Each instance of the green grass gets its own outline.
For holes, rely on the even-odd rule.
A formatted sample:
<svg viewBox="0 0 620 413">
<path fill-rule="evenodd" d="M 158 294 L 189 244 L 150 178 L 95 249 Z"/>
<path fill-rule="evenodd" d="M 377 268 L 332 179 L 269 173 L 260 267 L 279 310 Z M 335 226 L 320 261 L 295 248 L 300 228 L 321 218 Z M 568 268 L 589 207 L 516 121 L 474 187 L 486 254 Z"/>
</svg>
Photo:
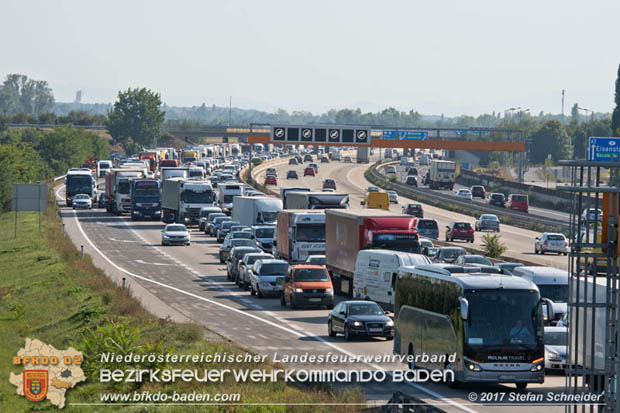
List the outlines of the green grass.
<svg viewBox="0 0 620 413">
<path fill-rule="evenodd" d="M 84 352 L 84 336 L 95 330 L 97 326 L 106 326 L 113 322 L 132 331 L 136 346 L 146 353 L 149 345 L 161 343 L 161 347 L 177 354 L 222 353 L 245 353 L 244 349 L 223 339 L 211 341 L 204 339 L 204 329 L 196 324 L 182 324 L 156 318 L 145 311 L 128 290 L 118 287 L 93 265 L 89 257 L 82 258 L 62 229 L 55 207 L 51 205 L 43 220 L 43 231 L 39 236 L 37 215 L 33 213 L 19 213 L 18 238 L 13 238 L 13 213 L 0 214 L 0 233 L 4 234 L 0 242 L 0 361 L 0 412 L 18 412 L 36 410 L 59 410 L 48 401 L 34 403 L 16 394 L 16 388 L 8 382 L 9 372 L 20 373 L 22 368 L 12 366 L 11 359 L 24 344 L 25 338 L 36 338 L 61 350 L 73 345 Z M 97 403 L 101 392 L 143 390 L 171 392 L 240 393 L 242 403 L 360 403 L 365 399 L 357 389 L 336 393 L 324 386 L 299 388 L 282 382 L 272 383 L 237 383 L 232 380 L 211 384 L 175 382 L 170 384 L 148 383 L 140 385 L 124 384 L 113 386 L 90 377 L 86 381 L 67 391 L 65 412 L 109 412 L 113 411 L 134 412 L 192 412 L 213 411 L 250 412 L 308 411 L 308 406 L 241 406 L 237 405 L 215 406 L 72 406 L 73 403 Z M 274 368 L 269 364 L 173 364 L 171 368 L 213 369 L 222 368 Z M 312 411 L 357 411 L 357 406 L 326 407 L 313 406 Z"/>
</svg>

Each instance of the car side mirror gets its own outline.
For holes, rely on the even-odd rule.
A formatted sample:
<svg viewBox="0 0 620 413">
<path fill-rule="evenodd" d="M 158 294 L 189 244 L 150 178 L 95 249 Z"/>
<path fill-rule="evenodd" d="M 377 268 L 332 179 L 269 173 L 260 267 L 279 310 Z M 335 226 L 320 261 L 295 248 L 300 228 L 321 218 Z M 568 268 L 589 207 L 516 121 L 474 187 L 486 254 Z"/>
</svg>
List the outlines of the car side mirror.
<svg viewBox="0 0 620 413">
<path fill-rule="evenodd" d="M 546 321 L 551 322 L 555 317 L 555 312 L 553 306 L 553 301 L 549 299 L 545 298 L 542 298 L 541 301 L 544 305 L 543 310 L 543 317 L 547 316 L 546 317 Z"/>
<path fill-rule="evenodd" d="M 461 317 L 464 320 L 468 320 L 468 316 L 469 308 L 468 301 L 467 299 L 463 297 L 459 297 L 459 298 Z"/>
</svg>

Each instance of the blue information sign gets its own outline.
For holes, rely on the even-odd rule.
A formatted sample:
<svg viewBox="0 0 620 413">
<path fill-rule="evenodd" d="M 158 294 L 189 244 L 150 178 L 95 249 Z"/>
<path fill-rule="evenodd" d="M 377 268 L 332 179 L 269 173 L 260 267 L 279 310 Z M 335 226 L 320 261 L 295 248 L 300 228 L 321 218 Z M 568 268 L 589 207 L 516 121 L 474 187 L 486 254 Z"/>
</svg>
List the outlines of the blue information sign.
<svg viewBox="0 0 620 413">
<path fill-rule="evenodd" d="M 590 137 L 589 142 L 588 151 L 589 155 L 588 159 L 592 161 L 611 161 L 618 160 L 620 156 L 620 138 L 610 137 Z"/>
<path fill-rule="evenodd" d="M 406 130 L 397 130 L 399 131 L 393 130 L 383 130 L 382 134 L 382 138 L 385 139 L 413 140 L 428 140 L 428 131 Z"/>
</svg>

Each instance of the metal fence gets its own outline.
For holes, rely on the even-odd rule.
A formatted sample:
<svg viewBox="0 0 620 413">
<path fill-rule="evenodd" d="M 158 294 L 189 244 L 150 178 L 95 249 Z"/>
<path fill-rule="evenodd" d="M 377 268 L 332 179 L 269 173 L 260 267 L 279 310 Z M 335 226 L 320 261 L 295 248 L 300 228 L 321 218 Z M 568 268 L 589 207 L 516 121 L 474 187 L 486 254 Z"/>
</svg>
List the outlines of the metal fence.
<svg viewBox="0 0 620 413">
<path fill-rule="evenodd" d="M 605 405 L 593 406 L 575 405 L 567 407 L 567 411 L 581 412 L 592 411 L 619 412 L 618 381 L 620 370 L 618 340 L 619 299 L 618 236 L 618 221 L 620 201 L 620 187 L 618 183 L 620 163 L 608 163 L 585 161 L 561 161 L 560 165 L 571 167 L 571 184 L 559 188 L 572 194 L 572 209 L 570 221 L 570 235 L 572 243 L 569 268 L 570 274 L 568 311 L 569 332 L 568 351 L 567 388 L 570 393 L 579 394 L 585 391 L 604 394 Z"/>
</svg>

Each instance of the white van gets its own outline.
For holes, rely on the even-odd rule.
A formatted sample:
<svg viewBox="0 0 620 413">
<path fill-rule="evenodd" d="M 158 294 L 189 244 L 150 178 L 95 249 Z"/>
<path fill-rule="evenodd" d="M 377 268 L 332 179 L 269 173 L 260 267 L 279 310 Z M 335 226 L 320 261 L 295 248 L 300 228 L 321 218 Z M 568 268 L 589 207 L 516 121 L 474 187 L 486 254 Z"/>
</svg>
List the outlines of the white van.
<svg viewBox="0 0 620 413">
<path fill-rule="evenodd" d="M 377 302 L 380 306 L 389 311 L 393 311 L 394 305 L 394 287 L 398 270 L 402 266 L 413 266 L 433 263 L 428 257 L 420 254 L 415 254 L 388 250 L 372 249 L 359 251 L 355 265 L 353 283 L 353 297 L 359 299 L 368 299 Z"/>
<path fill-rule="evenodd" d="M 567 311 L 567 304 L 569 296 L 569 275 L 568 271 L 550 267 L 534 266 L 522 266 L 516 267 L 513 271 L 513 275 L 528 279 L 538 286 L 540 292 L 541 298 L 551 300 L 553 304 L 554 316 L 553 322 L 557 322 Z"/>
</svg>

